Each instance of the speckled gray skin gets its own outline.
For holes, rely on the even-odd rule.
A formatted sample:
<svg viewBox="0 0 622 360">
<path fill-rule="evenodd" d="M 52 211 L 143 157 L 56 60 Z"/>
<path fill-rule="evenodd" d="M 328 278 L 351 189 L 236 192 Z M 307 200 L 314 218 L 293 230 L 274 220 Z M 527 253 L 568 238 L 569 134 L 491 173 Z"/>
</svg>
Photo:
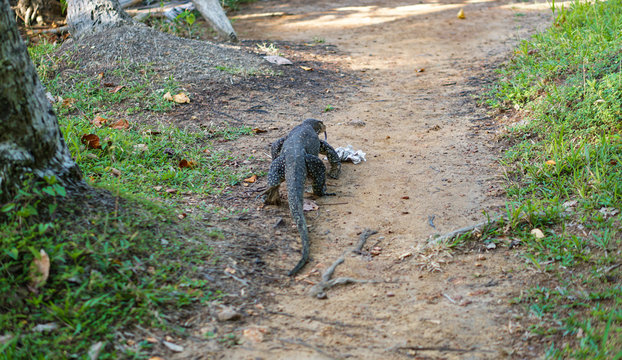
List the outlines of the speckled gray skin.
<svg viewBox="0 0 622 360">
<path fill-rule="evenodd" d="M 288 203 L 291 215 L 297 226 L 302 242 L 302 258 L 294 268 L 287 274 L 293 276 L 302 269 L 309 259 L 309 236 L 306 222 L 303 211 L 303 203 L 304 187 L 307 176 L 310 176 L 313 182 L 313 193 L 319 196 L 334 195 L 336 194 L 326 192 L 325 176 L 326 170 L 324 163 L 318 156 L 319 153 L 326 154 L 331 165 L 329 176 L 333 178 L 338 178 L 341 168 L 340 160 L 334 149 L 325 141 L 319 139 L 318 134 L 325 131 L 325 125 L 321 121 L 314 119 L 305 119 L 302 124 L 297 126 L 286 136 L 273 143 L 271 148 L 272 162 L 268 176 L 268 188 L 264 193 L 264 204 L 280 204 L 278 189 L 281 182 L 287 181 Z"/>
</svg>

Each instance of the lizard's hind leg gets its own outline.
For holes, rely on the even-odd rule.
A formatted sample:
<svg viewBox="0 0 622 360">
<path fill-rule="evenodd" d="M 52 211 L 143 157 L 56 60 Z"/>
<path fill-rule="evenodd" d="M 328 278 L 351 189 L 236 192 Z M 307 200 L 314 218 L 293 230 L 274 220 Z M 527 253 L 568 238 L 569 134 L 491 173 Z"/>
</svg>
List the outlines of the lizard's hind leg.
<svg viewBox="0 0 622 360">
<path fill-rule="evenodd" d="M 263 196 L 264 204 L 271 204 L 280 205 L 281 202 L 279 194 L 279 187 L 281 183 L 285 180 L 285 157 L 276 157 L 271 164 L 268 175 L 268 188 L 260 195 Z"/>
<path fill-rule="evenodd" d="M 314 194 L 321 196 L 326 196 L 337 195 L 334 193 L 327 193 L 326 190 L 325 175 L 326 177 L 326 168 L 323 162 L 318 157 L 313 155 L 307 154 L 305 158 L 307 170 L 307 174 L 312 178 L 313 182 L 312 186 Z"/>
</svg>

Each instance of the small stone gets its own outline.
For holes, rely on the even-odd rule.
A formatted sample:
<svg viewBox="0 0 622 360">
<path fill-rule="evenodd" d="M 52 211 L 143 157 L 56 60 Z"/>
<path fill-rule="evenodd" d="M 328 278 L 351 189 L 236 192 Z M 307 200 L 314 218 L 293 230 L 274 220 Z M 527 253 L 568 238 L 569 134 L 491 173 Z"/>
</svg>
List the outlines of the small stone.
<svg viewBox="0 0 622 360">
<path fill-rule="evenodd" d="M 241 318 L 241 314 L 233 309 L 228 307 L 227 307 L 218 312 L 217 317 L 218 321 L 224 322 L 225 321 L 233 321 L 237 320 Z"/>
</svg>

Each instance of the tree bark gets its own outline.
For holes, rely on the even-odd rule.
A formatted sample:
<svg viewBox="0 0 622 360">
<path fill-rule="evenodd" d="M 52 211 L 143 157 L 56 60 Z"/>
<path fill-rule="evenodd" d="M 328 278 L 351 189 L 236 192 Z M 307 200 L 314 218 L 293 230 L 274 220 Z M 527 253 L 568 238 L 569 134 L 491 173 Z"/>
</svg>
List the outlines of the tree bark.
<svg viewBox="0 0 622 360">
<path fill-rule="evenodd" d="M 222 8 L 219 0 L 192 0 L 195 6 L 202 15 L 219 34 L 228 40 L 234 42 L 238 42 L 237 36 L 230 22 Z"/>
<path fill-rule="evenodd" d="M 10 7 L 9 0 L 0 0 L 0 204 L 11 200 L 25 177 L 30 173 L 37 178 L 54 175 L 62 185 L 71 188 L 81 183 L 81 172 L 71 157 L 59 128 L 57 120 L 33 65 L 28 55 L 26 47 L 18 32 L 14 14 Z"/>
<path fill-rule="evenodd" d="M 67 23 L 71 33 L 74 38 L 79 38 L 84 35 L 98 32 L 110 28 L 135 23 L 131 17 L 122 10 L 118 0 L 67 0 Z"/>
</svg>

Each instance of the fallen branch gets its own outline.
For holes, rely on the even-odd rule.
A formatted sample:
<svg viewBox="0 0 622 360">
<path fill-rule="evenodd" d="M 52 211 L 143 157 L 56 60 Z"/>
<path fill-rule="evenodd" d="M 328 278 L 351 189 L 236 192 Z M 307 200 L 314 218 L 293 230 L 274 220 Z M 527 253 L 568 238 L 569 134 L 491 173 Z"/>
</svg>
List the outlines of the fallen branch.
<svg viewBox="0 0 622 360">
<path fill-rule="evenodd" d="M 310 296 L 322 299 L 326 297 L 325 290 L 337 285 L 343 285 L 353 283 L 364 283 L 375 282 L 372 280 L 363 280 L 346 277 L 342 277 L 334 279 L 331 279 L 337 266 L 345 261 L 345 255 L 350 252 L 359 253 L 369 237 L 377 233 L 376 230 L 365 229 L 361 234 L 358 242 L 354 248 L 349 251 L 345 251 L 322 275 L 322 280 L 317 284 L 313 286 L 309 292 Z"/>
<path fill-rule="evenodd" d="M 30 32 L 34 34 L 41 34 L 48 33 L 55 34 L 59 33 L 68 32 L 70 27 L 66 26 L 62 26 L 60 27 L 55 28 L 39 29 L 29 29 L 28 32 Z"/>
<path fill-rule="evenodd" d="M 488 220 L 452 231 L 444 235 L 432 238 L 428 241 L 428 245 L 438 244 L 444 242 L 446 242 L 454 238 L 464 234 L 473 232 L 487 226 L 491 226 L 499 224 L 501 222 L 506 220 L 504 216 L 499 216 L 492 219 L 488 219 Z"/>
</svg>

